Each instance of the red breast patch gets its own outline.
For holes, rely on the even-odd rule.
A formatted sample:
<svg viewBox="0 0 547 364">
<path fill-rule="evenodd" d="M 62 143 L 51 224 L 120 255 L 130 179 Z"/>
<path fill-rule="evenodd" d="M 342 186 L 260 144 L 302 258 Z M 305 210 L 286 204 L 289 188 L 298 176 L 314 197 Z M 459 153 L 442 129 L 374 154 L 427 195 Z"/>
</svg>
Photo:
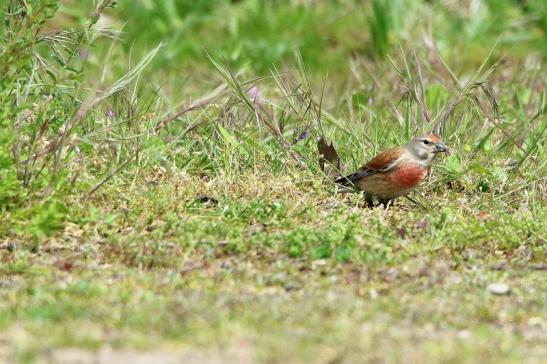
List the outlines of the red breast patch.
<svg viewBox="0 0 547 364">
<path fill-rule="evenodd" d="M 412 164 L 404 165 L 399 168 L 393 172 L 392 177 L 392 181 L 397 185 L 403 188 L 412 188 L 418 184 L 427 176 L 428 172 L 427 168 L 418 165 Z"/>
</svg>

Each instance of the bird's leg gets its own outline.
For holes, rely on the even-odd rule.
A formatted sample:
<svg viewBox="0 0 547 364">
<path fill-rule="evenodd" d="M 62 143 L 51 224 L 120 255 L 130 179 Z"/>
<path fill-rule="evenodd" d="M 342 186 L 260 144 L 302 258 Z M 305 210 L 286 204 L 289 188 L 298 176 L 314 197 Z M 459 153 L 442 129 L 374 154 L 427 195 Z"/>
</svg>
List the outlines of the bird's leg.
<svg viewBox="0 0 547 364">
<path fill-rule="evenodd" d="M 373 196 L 367 193 L 365 193 L 364 196 L 366 202 L 369 209 L 373 209 L 374 205 L 374 203 Z"/>
<path fill-rule="evenodd" d="M 379 199 L 379 203 L 386 209 L 387 209 L 392 205 L 392 201 L 394 200 L 388 199 Z"/>
</svg>

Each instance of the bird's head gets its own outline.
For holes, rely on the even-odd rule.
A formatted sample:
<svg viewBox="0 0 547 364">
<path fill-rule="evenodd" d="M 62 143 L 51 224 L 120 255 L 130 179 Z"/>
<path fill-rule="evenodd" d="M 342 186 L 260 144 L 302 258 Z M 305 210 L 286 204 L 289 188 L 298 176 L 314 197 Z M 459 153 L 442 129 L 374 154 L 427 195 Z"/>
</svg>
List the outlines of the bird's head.
<svg viewBox="0 0 547 364">
<path fill-rule="evenodd" d="M 439 137 L 433 134 L 425 135 L 413 138 L 407 145 L 406 147 L 408 151 L 414 158 L 422 163 L 426 166 L 430 166 L 433 161 L 438 153 L 447 152 L 449 150 L 443 142 Z"/>
</svg>

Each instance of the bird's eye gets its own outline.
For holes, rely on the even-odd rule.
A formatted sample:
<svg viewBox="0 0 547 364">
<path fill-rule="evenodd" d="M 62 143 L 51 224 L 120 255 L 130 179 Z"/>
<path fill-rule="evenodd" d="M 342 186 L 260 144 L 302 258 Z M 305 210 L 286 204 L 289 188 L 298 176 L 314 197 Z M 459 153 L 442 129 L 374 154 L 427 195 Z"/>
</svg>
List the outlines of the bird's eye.
<svg viewBox="0 0 547 364">
<path fill-rule="evenodd" d="M 430 141 L 428 140 L 423 140 L 423 143 L 426 145 L 430 144 Z"/>
</svg>

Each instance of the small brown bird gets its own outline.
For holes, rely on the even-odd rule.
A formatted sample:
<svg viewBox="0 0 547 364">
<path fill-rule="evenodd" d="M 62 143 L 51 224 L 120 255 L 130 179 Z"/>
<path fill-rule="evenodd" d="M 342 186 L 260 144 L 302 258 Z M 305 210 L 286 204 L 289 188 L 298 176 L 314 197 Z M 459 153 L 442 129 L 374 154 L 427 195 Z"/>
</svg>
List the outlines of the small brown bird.
<svg viewBox="0 0 547 364">
<path fill-rule="evenodd" d="M 431 134 L 413 138 L 407 145 L 383 151 L 354 173 L 335 181 L 339 192 L 356 192 L 363 191 L 369 206 L 373 206 L 373 197 L 377 198 L 382 205 L 387 205 L 389 201 L 408 194 L 428 176 L 433 162 L 438 153 L 447 152 L 448 148 L 438 136 Z"/>
</svg>

